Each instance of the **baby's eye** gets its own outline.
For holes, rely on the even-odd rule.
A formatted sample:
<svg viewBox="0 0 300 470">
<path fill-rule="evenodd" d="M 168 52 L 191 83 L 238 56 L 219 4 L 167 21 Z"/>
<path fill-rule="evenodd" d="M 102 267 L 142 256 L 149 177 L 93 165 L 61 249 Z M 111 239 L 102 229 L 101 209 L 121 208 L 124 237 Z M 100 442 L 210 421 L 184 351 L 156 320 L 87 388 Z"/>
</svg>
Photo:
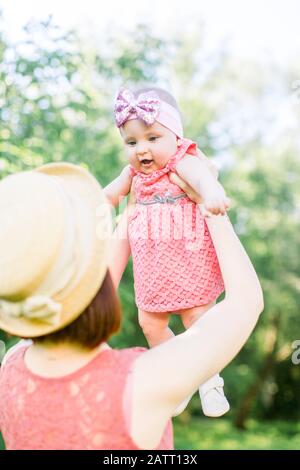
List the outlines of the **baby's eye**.
<svg viewBox="0 0 300 470">
<path fill-rule="evenodd" d="M 129 141 L 128 140 L 127 145 L 132 146 L 133 146 L 137 143 L 134 141 Z"/>
<path fill-rule="evenodd" d="M 151 136 L 150 138 L 149 136 L 149 141 L 155 141 L 159 138 L 156 136 Z"/>
</svg>

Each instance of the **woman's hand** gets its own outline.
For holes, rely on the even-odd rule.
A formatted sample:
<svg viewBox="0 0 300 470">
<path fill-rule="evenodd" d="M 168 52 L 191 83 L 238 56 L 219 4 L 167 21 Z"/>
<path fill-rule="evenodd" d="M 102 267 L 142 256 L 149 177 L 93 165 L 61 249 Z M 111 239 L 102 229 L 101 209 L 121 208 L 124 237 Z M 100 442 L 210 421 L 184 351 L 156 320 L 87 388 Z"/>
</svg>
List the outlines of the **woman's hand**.
<svg viewBox="0 0 300 470">
<path fill-rule="evenodd" d="M 201 196 L 190 186 L 176 173 L 171 172 L 169 175 L 171 182 L 175 184 L 181 188 L 187 195 L 192 201 L 198 204 L 202 204 L 203 200 Z"/>
<path fill-rule="evenodd" d="M 192 201 L 198 204 L 202 215 L 205 217 L 211 217 L 212 215 L 225 214 L 230 205 L 230 199 L 226 196 L 224 191 L 221 185 L 216 181 L 219 192 L 212 192 L 211 197 L 207 197 L 205 201 L 196 191 L 175 173 L 172 172 L 170 175 L 170 180 L 175 184 L 179 186 L 188 196 Z"/>
<path fill-rule="evenodd" d="M 210 183 L 204 184 L 202 186 L 203 194 L 202 192 L 203 201 L 203 205 L 204 206 L 200 207 L 202 214 L 206 216 L 213 215 L 225 215 L 227 210 L 230 206 L 230 199 L 226 195 L 225 191 L 222 185 L 216 180 L 215 180 Z"/>
</svg>

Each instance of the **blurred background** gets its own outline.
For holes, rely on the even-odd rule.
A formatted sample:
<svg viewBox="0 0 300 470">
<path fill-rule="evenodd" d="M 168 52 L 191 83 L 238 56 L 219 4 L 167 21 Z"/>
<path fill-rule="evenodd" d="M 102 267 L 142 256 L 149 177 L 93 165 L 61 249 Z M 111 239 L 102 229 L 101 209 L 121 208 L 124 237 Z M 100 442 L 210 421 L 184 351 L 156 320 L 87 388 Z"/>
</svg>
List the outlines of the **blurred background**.
<svg viewBox="0 0 300 470">
<path fill-rule="evenodd" d="M 219 419 L 203 418 L 199 397 L 195 396 L 186 411 L 175 419 L 175 444 L 177 449 L 300 449 L 300 316 L 299 307 L 300 273 L 299 259 L 300 247 L 299 227 L 300 209 L 300 38 L 299 31 L 300 3 L 296 0 L 246 0 L 242 1 L 154 0 L 150 2 L 139 0 L 110 0 L 107 4 L 94 0 L 79 2 L 48 0 L 0 0 L 0 177 L 52 161 L 68 161 L 86 166 L 104 186 L 118 175 L 125 163 L 120 138 L 114 125 L 112 107 L 120 85 L 149 84 L 165 87 L 177 98 L 183 114 L 186 136 L 196 141 L 202 151 L 216 163 L 220 171 L 220 180 L 234 203 L 229 215 L 257 270 L 265 294 L 265 310 L 252 336 L 237 357 L 223 372 L 226 393 L 231 403 L 231 412 Z M 133 289 L 132 266 L 129 262 L 120 287 L 124 316 L 122 330 L 110 343 L 117 348 L 146 344 L 138 324 Z M 0 357 L 17 340 L 0 331 Z M 179 320 L 173 317 L 172 326 L 177 333 L 183 330 Z M 5 447 L 0 436 L 0 449 Z"/>
</svg>

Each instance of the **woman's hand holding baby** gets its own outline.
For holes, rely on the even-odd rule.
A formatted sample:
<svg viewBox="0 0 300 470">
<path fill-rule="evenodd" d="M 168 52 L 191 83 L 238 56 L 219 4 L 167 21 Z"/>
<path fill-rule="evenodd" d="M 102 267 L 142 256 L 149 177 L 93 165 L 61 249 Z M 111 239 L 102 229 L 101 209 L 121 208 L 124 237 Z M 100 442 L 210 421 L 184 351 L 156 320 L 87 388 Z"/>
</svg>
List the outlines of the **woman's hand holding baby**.
<svg viewBox="0 0 300 470">
<path fill-rule="evenodd" d="M 217 215 L 222 214 L 220 215 L 225 215 L 226 211 L 230 206 L 230 199 L 226 195 L 225 191 L 221 184 L 216 180 L 212 183 L 207 181 L 202 187 L 203 207 L 200 207 L 201 211 L 204 216 Z"/>
<path fill-rule="evenodd" d="M 198 204 L 203 216 L 208 217 L 221 214 L 224 215 L 230 206 L 230 200 L 226 195 L 225 191 L 221 184 L 217 181 L 218 171 L 215 166 L 202 152 L 198 151 L 199 158 L 196 160 L 189 157 L 185 160 L 184 167 L 179 165 L 179 169 L 181 176 L 175 173 L 170 174 L 170 180 L 177 185 L 188 195 L 190 199 Z M 185 181 L 184 176 L 193 183 L 193 187 Z M 193 168 L 195 164 L 202 167 L 200 168 Z M 199 188 L 197 192 L 195 187 Z"/>
</svg>

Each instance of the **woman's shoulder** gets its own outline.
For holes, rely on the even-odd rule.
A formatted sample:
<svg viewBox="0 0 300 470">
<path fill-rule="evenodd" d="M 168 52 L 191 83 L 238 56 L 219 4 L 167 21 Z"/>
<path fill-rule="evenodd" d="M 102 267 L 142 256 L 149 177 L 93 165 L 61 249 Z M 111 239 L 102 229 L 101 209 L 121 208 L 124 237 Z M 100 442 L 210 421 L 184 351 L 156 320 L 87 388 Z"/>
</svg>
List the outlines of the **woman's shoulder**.
<svg viewBox="0 0 300 470">
<path fill-rule="evenodd" d="M 6 375 L 13 371 L 19 370 L 24 375 L 34 375 L 37 380 L 53 379 L 64 380 L 68 378 L 73 379 L 87 372 L 97 371 L 114 370 L 119 370 L 126 375 L 126 371 L 130 369 L 131 365 L 138 356 L 147 349 L 140 347 L 136 347 L 120 349 L 109 348 L 105 349 L 94 356 L 87 362 L 73 365 L 70 369 L 69 365 L 64 371 L 63 365 L 60 364 L 59 372 L 55 373 L 51 370 L 46 373 L 47 367 L 34 367 L 26 362 L 25 365 L 25 354 L 27 349 L 32 345 L 32 341 L 22 341 L 19 342 L 7 352 L 2 362 L 0 372 L 6 371 Z"/>
<path fill-rule="evenodd" d="M 147 351 L 147 348 L 141 347 L 129 347 L 131 348 L 116 349 L 114 348 L 110 349 L 111 357 L 117 358 L 116 359 L 116 360 L 129 361 L 133 360 L 138 357 L 143 353 Z"/>
<path fill-rule="evenodd" d="M 120 349 L 114 348 L 109 348 L 104 351 L 98 355 L 88 364 L 88 368 L 96 370 L 96 371 L 102 369 L 102 371 L 107 369 L 112 371 L 115 370 L 122 372 L 122 374 L 126 375 L 126 371 L 129 370 L 132 364 L 140 355 L 144 353 L 148 349 L 141 347 L 132 347 L 128 348 L 124 348 Z"/>
<path fill-rule="evenodd" d="M 33 344 L 31 340 L 21 340 L 18 342 L 7 351 L 3 358 L 1 363 L 1 367 L 4 367 L 10 359 L 14 359 L 17 357 L 17 353 L 19 354 L 29 347 L 29 346 Z"/>
</svg>

